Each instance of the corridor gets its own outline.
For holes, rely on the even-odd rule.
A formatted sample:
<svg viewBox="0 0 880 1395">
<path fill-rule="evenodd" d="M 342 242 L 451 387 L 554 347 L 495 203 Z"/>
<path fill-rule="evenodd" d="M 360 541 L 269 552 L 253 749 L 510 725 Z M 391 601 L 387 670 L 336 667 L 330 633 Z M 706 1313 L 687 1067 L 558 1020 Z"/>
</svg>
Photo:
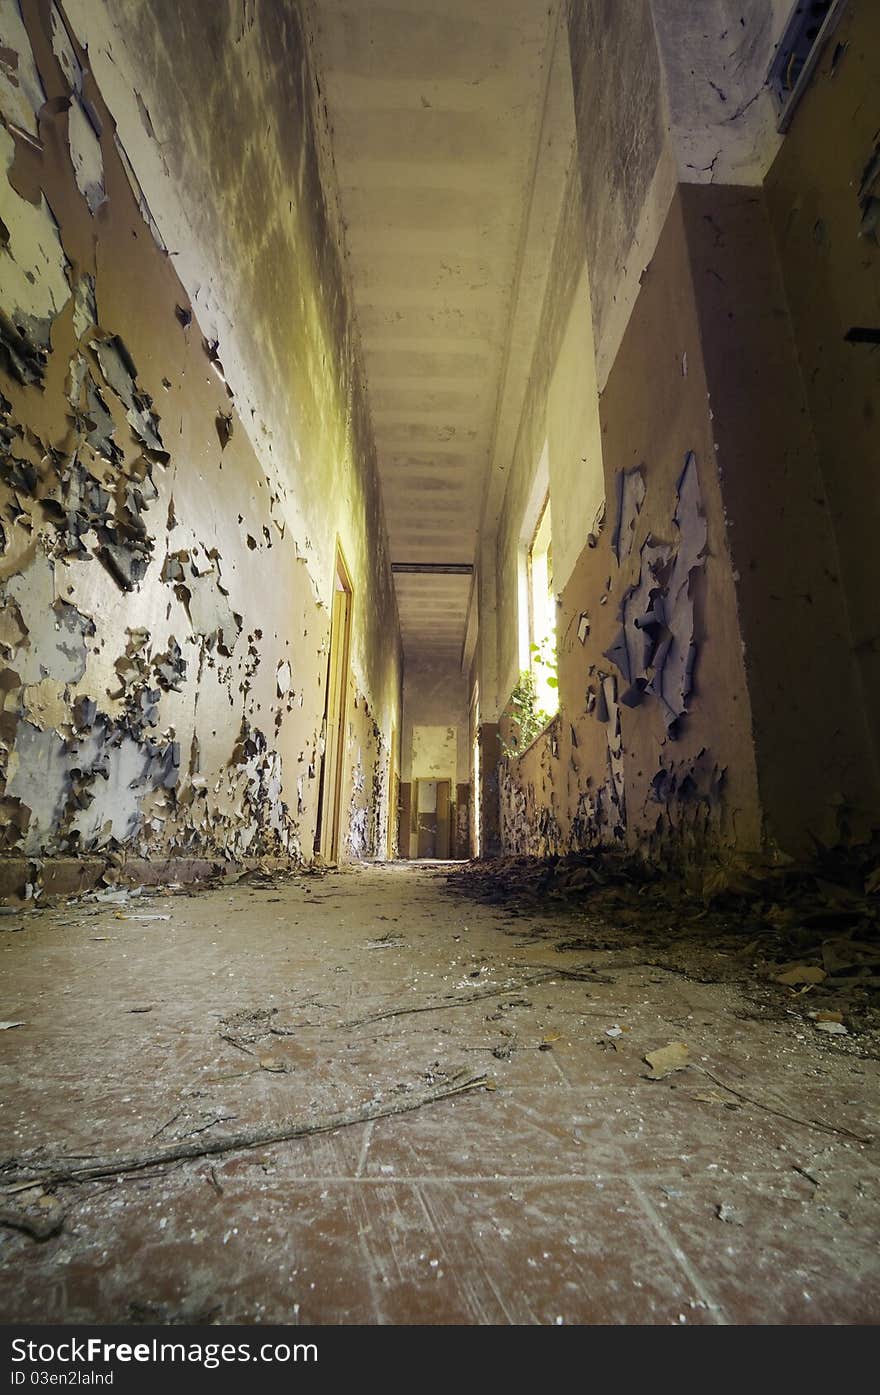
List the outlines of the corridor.
<svg viewBox="0 0 880 1395">
<path fill-rule="evenodd" d="M 30 1217 L 58 1230 L 43 1242 L 4 1230 L 0 1305 L 7 1321 L 185 1323 L 538 1323 L 542 1324 L 873 1323 L 879 1298 L 876 1018 L 861 1016 L 858 1043 L 818 1032 L 806 998 L 776 981 L 772 943 L 757 951 L 736 924 L 713 944 L 664 943 L 654 910 L 626 928 L 550 904 L 543 911 L 475 900 L 447 882 L 449 869 L 396 863 L 319 876 L 257 876 L 194 894 L 179 889 L 73 904 L 4 921 L 2 975 L 17 984 L 15 1011 L 24 1025 L 6 1034 L 0 1126 L 15 1155 L 4 1165 L 5 1186 L 31 1171 L 107 1164 L 100 1179 L 16 1192 Z M 185 1143 L 201 1146 L 289 1122 L 313 1130 L 336 1114 L 377 1116 L 313 1136 L 114 1174 L 122 1159 Z M 654 1081 L 644 1056 L 677 1041 L 687 1045 L 690 1065 Z"/>
</svg>

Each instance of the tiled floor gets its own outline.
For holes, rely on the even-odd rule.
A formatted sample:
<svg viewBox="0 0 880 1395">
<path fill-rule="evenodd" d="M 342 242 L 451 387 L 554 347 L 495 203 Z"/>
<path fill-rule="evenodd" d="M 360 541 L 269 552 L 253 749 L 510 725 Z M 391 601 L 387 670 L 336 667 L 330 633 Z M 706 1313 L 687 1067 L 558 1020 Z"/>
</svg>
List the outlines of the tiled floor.
<svg viewBox="0 0 880 1395">
<path fill-rule="evenodd" d="M 699 982 L 615 950 L 558 954 L 546 943 L 527 945 L 529 918 L 463 900 L 446 889 L 442 869 L 395 865 L 187 895 L 159 894 L 116 905 L 78 904 L 0 920 L 1 1018 L 26 1024 L 0 1033 L 0 1158 L 29 1162 L 69 1155 L 127 1154 L 173 1142 L 417 1097 L 463 1069 L 496 1085 L 395 1116 L 321 1135 L 87 1184 L 0 1195 L 0 1207 L 43 1217 L 64 1211 L 62 1231 L 44 1242 L 0 1228 L 0 1319 L 48 1322 L 540 1323 L 544 1324 L 873 1323 L 880 1318 L 878 1145 L 878 1098 L 877 1063 L 815 1031 L 781 988 L 769 989 L 759 1013 L 748 981 Z M 689 1044 L 693 1066 L 659 1081 L 647 1080 L 644 1053 L 679 1039 Z M 233 1014 L 268 1009 L 277 1032 L 251 1042 Z M 546 966 L 597 971 L 592 980 L 525 981 Z M 438 1008 L 356 1025 L 352 1020 L 438 1003 Z"/>
</svg>

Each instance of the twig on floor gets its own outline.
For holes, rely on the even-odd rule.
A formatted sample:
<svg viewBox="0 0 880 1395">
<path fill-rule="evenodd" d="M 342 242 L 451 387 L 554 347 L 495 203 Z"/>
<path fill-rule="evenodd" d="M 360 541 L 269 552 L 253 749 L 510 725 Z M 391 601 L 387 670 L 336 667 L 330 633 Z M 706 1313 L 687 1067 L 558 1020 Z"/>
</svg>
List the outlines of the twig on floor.
<svg viewBox="0 0 880 1395">
<path fill-rule="evenodd" d="M 229 1116 L 218 1115 L 207 1122 L 199 1126 L 188 1131 L 182 1138 L 193 1137 L 202 1133 L 213 1127 L 218 1123 L 231 1121 L 239 1116 L 234 1114 Z"/>
<path fill-rule="evenodd" d="M 117 1176 L 171 1163 L 255 1148 L 329 1132 L 361 1123 L 408 1113 L 459 1094 L 478 1089 L 494 1089 L 495 1085 L 486 1075 L 455 1081 L 419 1096 L 399 1099 L 387 1104 L 369 1104 L 360 1110 L 345 1112 L 306 1122 L 289 1120 L 274 1126 L 245 1130 L 239 1133 L 199 1143 L 181 1143 L 158 1150 L 102 1159 L 89 1166 L 67 1168 L 64 1159 L 48 1162 L 42 1170 L 29 1173 L 18 1181 L 46 1186 Z"/>
<path fill-rule="evenodd" d="M 820 1184 L 818 1179 L 810 1172 L 807 1169 L 796 1164 L 792 1164 L 792 1169 L 807 1180 L 814 1186 L 818 1187 Z"/>
<path fill-rule="evenodd" d="M 255 1066 L 253 1069 L 241 1072 L 230 1072 L 214 1077 L 205 1077 L 199 1081 L 199 1085 L 210 1085 L 223 1084 L 231 1080 L 246 1078 L 259 1073 L 261 1068 Z"/>
<path fill-rule="evenodd" d="M 703 1066 L 694 1064 L 694 1068 L 704 1074 L 716 1084 L 744 1102 L 772 1115 L 803 1126 L 835 1135 L 843 1136 L 864 1144 L 870 1144 L 874 1141 L 872 1136 L 860 1135 L 843 1127 L 834 1126 L 818 1120 L 807 1119 L 776 1108 L 742 1092 L 725 1081 Z"/>
<path fill-rule="evenodd" d="M 601 974 L 592 968 L 565 967 L 559 968 L 547 965 L 540 965 L 535 967 L 546 970 L 546 976 L 548 980 L 558 978 L 575 981 L 609 985 L 614 985 L 617 979 Z"/>
<path fill-rule="evenodd" d="M 522 989 L 547 980 L 551 976 L 547 973 L 540 973 L 521 980 L 517 983 L 483 991 L 456 998 L 447 998 L 439 1001 L 406 1008 L 391 1009 L 337 1024 L 337 1030 L 348 1029 L 413 1014 L 459 1008 L 491 998 L 508 996 Z"/>
<path fill-rule="evenodd" d="M 411 1014 L 459 1008 L 494 997 L 504 997 L 528 987 L 560 978 L 599 983 L 613 983 L 615 980 L 599 978 L 590 971 L 575 968 L 563 969 L 540 965 L 540 971 L 523 978 L 517 983 L 489 989 L 457 998 L 447 998 L 436 1002 L 417 1005 L 412 1007 L 392 1009 L 337 1024 L 337 1030 L 348 1029 Z"/>
<path fill-rule="evenodd" d="M 26 1181 L 10 1186 L 2 1186 L 3 1195 L 10 1198 L 18 1193 L 30 1190 L 34 1187 L 34 1181 Z"/>
<path fill-rule="evenodd" d="M 156 1130 L 150 1137 L 150 1141 L 156 1138 L 182 1116 L 183 1111 L 179 1111 Z"/>
</svg>

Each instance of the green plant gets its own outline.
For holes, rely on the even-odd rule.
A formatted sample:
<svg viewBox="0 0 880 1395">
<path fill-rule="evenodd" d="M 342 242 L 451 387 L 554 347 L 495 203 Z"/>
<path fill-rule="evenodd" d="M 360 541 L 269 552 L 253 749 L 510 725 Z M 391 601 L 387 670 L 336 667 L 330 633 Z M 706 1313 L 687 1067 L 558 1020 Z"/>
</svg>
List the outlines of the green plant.
<svg viewBox="0 0 880 1395">
<path fill-rule="evenodd" d="M 547 688 L 554 690 L 558 689 L 557 661 L 554 635 L 546 635 L 540 644 L 531 643 L 530 648 L 533 668 L 535 665 L 544 670 L 542 681 Z"/>
<path fill-rule="evenodd" d="M 509 742 L 502 739 L 502 746 L 506 755 L 513 756 L 521 754 L 533 741 L 550 719 L 549 715 L 538 707 L 537 703 L 534 674 L 529 670 L 523 670 L 511 695 L 509 706 L 511 733 Z"/>
</svg>

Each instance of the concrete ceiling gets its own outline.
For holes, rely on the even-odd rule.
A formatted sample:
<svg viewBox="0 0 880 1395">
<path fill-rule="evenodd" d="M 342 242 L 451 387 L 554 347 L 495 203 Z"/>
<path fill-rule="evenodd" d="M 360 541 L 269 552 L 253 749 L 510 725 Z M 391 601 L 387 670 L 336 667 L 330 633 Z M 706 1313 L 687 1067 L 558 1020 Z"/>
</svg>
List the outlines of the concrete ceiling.
<svg viewBox="0 0 880 1395">
<path fill-rule="evenodd" d="M 557 7 L 541 0 L 313 0 L 322 87 L 326 97 L 393 562 L 473 563 L 505 367 L 512 304 L 529 204 L 547 82 L 547 60 Z M 462 651 L 470 580 L 465 576 L 396 575 L 405 651 Z"/>
</svg>

